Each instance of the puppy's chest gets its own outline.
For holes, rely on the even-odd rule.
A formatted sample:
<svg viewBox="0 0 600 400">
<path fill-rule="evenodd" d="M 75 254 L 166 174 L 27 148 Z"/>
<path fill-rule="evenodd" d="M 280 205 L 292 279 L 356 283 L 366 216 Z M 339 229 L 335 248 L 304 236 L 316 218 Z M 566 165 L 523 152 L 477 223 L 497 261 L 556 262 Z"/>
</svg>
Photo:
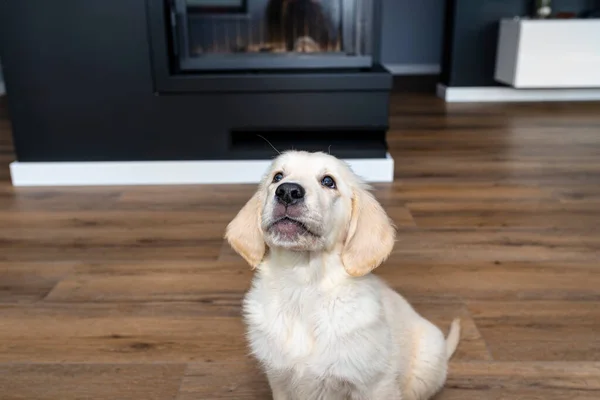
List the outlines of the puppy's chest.
<svg viewBox="0 0 600 400">
<path fill-rule="evenodd" d="M 249 322 L 273 340 L 273 344 L 279 347 L 280 351 L 294 357 L 307 357 L 319 345 L 325 345 L 328 335 L 325 334 L 329 329 L 327 306 L 321 303 L 322 298 L 315 293 L 311 296 L 306 293 L 278 293 L 271 300 L 260 304 L 263 311 L 262 315 Z"/>
<path fill-rule="evenodd" d="M 340 307 L 335 307 L 335 301 L 315 289 L 270 291 L 267 296 L 250 292 L 245 305 L 248 325 L 252 339 L 254 350 L 260 352 L 259 357 L 270 358 L 273 362 L 289 364 L 296 362 L 307 362 L 314 358 L 321 360 L 327 357 L 327 349 L 334 347 L 338 338 L 336 320 L 346 311 Z"/>
<path fill-rule="evenodd" d="M 346 298 L 330 294 L 325 294 L 314 288 L 304 288 L 300 290 L 277 290 L 263 291 L 259 289 L 249 293 L 245 302 L 245 311 L 251 348 L 255 356 L 272 368 L 293 369 L 298 373 L 320 376 L 327 374 L 344 378 L 353 374 L 349 365 L 341 360 L 341 356 L 351 359 L 368 359 L 373 356 L 371 348 L 360 343 L 365 337 L 362 332 L 368 333 L 369 329 L 364 327 L 378 310 L 369 310 L 369 305 L 362 305 L 360 297 Z M 361 308 L 374 313 L 369 313 L 371 317 L 363 318 L 355 312 Z"/>
</svg>

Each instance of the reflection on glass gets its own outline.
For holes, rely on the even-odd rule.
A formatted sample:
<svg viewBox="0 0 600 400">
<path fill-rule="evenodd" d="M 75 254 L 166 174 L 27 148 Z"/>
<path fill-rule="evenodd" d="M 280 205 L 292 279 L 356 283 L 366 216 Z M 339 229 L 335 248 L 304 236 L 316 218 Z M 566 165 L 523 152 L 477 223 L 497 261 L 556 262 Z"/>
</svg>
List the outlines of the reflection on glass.
<svg viewBox="0 0 600 400">
<path fill-rule="evenodd" d="M 186 0 L 189 32 L 189 51 L 191 56 L 198 56 L 214 54 L 242 54 L 246 53 L 289 54 L 315 54 L 370 55 L 372 0 Z"/>
</svg>

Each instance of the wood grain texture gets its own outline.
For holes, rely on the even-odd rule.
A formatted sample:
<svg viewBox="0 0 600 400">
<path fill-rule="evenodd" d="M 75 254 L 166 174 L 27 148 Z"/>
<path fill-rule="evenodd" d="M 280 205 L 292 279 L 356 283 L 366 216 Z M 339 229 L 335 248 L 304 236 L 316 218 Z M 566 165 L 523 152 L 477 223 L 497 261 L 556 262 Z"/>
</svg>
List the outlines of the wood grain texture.
<svg viewBox="0 0 600 400">
<path fill-rule="evenodd" d="M 49 303 L 30 305 L 0 305 L 0 362 L 39 363 L 67 362 L 72 363 L 125 363 L 156 362 L 183 363 L 207 359 L 227 360 L 245 352 L 243 326 L 238 312 L 240 303 L 236 301 L 233 305 L 224 306 L 207 303 L 121 303 L 114 304 L 92 303 Z"/>
<path fill-rule="evenodd" d="M 243 292 L 249 287 L 252 274 L 251 270 L 242 260 L 235 262 L 195 261 L 172 261 L 167 264 L 160 262 L 134 263 L 130 262 L 85 264 L 76 267 L 71 275 L 60 281 L 46 298 L 47 302 L 153 302 L 192 301 L 213 304 L 220 301 L 240 303 Z"/>
<path fill-rule="evenodd" d="M 451 364 L 449 376 L 445 391 L 438 395 L 434 400 L 507 400 L 511 399 L 526 400 L 593 400 L 598 399 L 600 392 L 600 363 L 594 362 L 571 363 L 565 362 L 548 363 L 532 362 L 472 362 L 464 363 L 460 362 Z"/>
<path fill-rule="evenodd" d="M 177 395 L 185 365 L 169 364 L 140 364 L 136 365 L 88 364 L 64 364 L 0 364 L 0 391 L 2 400 L 101 400 L 116 399 L 139 400 L 175 400 Z"/>
<path fill-rule="evenodd" d="M 596 203 L 558 203 L 554 201 L 510 201 L 504 200 L 493 202 L 484 202 L 469 200 L 451 203 L 444 200 L 437 201 L 415 202 L 406 203 L 408 208 L 412 214 L 417 224 L 422 227 L 435 227 L 440 226 L 460 228 L 483 227 L 525 228 L 564 229 L 594 228 L 599 227 L 600 215 L 600 201 Z"/>
<path fill-rule="evenodd" d="M 375 272 L 407 297 L 417 310 L 446 332 L 452 319 L 460 316 L 463 326 L 462 340 L 451 363 L 448 384 L 435 400 L 593 400 L 600 396 L 600 103 L 496 104 L 446 104 L 430 95 L 392 95 L 389 146 L 395 161 L 395 183 L 374 185 L 375 194 L 399 228 L 394 254 Z M 270 399 L 266 378 L 248 354 L 239 310 L 253 272 L 223 240 L 225 226 L 257 188 L 253 185 L 220 185 L 164 187 L 12 188 L 7 165 L 14 157 L 6 103 L 0 97 L 0 398 L 13 400 L 86 399 Z"/>
<path fill-rule="evenodd" d="M 581 262 L 569 261 L 476 261 L 447 261 L 443 260 L 421 261 L 404 260 L 394 257 L 395 265 L 382 267 L 376 272 L 401 291 L 410 297 L 455 301 L 466 298 L 474 300 L 549 300 L 600 301 L 600 270 L 598 261 Z M 423 275 L 427 276 L 427 286 L 423 282 Z"/>
<path fill-rule="evenodd" d="M 49 293 L 61 279 L 67 275 L 73 268 L 74 264 L 70 263 L 57 263 L 53 262 L 37 263 L 26 263 L 22 262 L 8 263 L 0 262 L 0 303 L 25 303 L 34 302 L 41 299 Z"/>
<path fill-rule="evenodd" d="M 578 230 L 572 231 L 548 229 L 533 229 L 529 230 L 500 228 L 480 229 L 472 229 L 444 228 L 434 228 L 408 229 L 399 229 L 397 242 L 393 252 L 393 256 L 405 259 L 409 258 L 414 261 L 458 261 L 469 262 L 546 261 L 579 262 L 594 261 L 598 260 L 598 255 L 591 250 L 587 232 Z"/>
<path fill-rule="evenodd" d="M 260 371 L 256 362 L 248 357 L 233 361 L 222 362 L 224 361 L 196 363 L 189 364 L 183 379 L 179 396 L 176 400 L 193 400 L 202 399 L 211 400 L 224 399 L 237 400 L 270 399 L 271 395 L 267 379 Z"/>
<path fill-rule="evenodd" d="M 508 302 L 471 302 L 469 308 L 482 335 L 488 344 L 493 359 L 505 361 L 600 361 L 600 309 L 598 301 L 533 301 L 529 302 L 517 301 Z"/>
</svg>

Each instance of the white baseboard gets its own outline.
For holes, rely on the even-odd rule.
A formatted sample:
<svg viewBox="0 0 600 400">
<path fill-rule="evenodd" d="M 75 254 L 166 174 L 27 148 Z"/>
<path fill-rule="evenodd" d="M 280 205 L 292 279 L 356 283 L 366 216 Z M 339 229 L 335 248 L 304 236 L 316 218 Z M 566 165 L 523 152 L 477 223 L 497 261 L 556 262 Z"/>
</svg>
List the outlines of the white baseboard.
<svg viewBox="0 0 600 400">
<path fill-rule="evenodd" d="M 600 88 L 596 89 L 517 89 L 506 87 L 448 87 L 442 84 L 438 84 L 437 89 L 437 96 L 448 102 L 540 102 L 563 101 L 600 101 Z"/>
<path fill-rule="evenodd" d="M 151 185 L 227 184 L 257 184 L 273 160 L 224 160 L 222 161 L 164 161 L 130 162 L 13 162 L 10 166 L 13 186 L 92 186 Z M 350 159 L 346 160 L 354 172 L 370 183 L 383 182 L 392 182 L 394 177 L 394 161 L 389 152 L 386 158 L 368 159 Z"/>
<path fill-rule="evenodd" d="M 439 74 L 441 70 L 440 65 L 436 64 L 384 64 L 385 68 L 386 68 L 394 75 L 432 75 Z"/>
</svg>

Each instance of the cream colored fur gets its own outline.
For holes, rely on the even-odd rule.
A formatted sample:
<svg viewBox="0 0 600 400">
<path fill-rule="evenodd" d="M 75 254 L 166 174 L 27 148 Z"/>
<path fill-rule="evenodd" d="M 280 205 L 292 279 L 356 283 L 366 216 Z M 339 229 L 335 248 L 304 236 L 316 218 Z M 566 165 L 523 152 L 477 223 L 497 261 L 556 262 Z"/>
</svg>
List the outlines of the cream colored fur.
<svg viewBox="0 0 600 400">
<path fill-rule="evenodd" d="M 268 378 L 275 400 L 375 400 L 428 400 L 443 387 L 447 374 L 447 363 L 457 347 L 460 335 L 459 320 L 453 321 L 447 340 L 437 327 L 419 315 L 404 298 L 371 272 L 388 258 L 395 243 L 395 228 L 383 209 L 364 184 L 342 161 L 323 153 L 294 152 L 287 152 L 275 159 L 255 194 L 227 227 L 226 238 L 234 249 L 256 270 L 251 287 L 244 300 L 243 309 L 251 352 L 261 363 Z M 312 233 L 302 234 L 292 239 L 282 236 L 272 229 L 275 219 L 275 189 L 284 182 L 300 183 L 306 192 L 304 200 L 296 209 L 296 218 Z M 336 188 L 332 189 L 321 184 L 323 176 L 330 176 L 336 181 Z M 272 177 L 281 172 L 284 178 L 276 183 Z"/>
</svg>

